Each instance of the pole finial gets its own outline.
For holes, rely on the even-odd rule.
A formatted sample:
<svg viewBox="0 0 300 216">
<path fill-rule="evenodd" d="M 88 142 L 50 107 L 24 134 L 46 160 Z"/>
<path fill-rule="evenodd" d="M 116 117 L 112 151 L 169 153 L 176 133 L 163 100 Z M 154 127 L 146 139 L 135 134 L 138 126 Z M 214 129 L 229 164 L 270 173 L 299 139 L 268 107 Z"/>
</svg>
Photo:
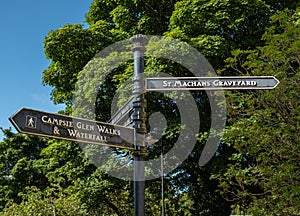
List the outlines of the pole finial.
<svg viewBox="0 0 300 216">
<path fill-rule="evenodd" d="M 139 34 L 132 36 L 130 39 L 130 43 L 133 44 L 132 51 L 141 51 L 145 52 L 145 45 L 148 43 L 149 39 L 146 35 L 140 34 Z"/>
</svg>

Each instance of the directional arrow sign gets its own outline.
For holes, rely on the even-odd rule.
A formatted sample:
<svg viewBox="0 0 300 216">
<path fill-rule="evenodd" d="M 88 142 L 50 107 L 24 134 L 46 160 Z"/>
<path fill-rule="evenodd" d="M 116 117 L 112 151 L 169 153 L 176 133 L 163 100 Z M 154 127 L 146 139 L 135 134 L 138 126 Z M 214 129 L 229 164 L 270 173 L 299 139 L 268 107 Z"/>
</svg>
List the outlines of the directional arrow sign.
<svg viewBox="0 0 300 216">
<path fill-rule="evenodd" d="M 237 76 L 233 77 L 168 77 L 150 78 L 146 78 L 146 91 L 169 90 L 229 90 L 266 89 L 273 89 L 279 84 L 279 80 L 272 76 Z"/>
<path fill-rule="evenodd" d="M 29 134 L 55 138 L 74 141 L 108 146 L 129 149 L 135 149 L 135 129 L 133 128 L 124 127 L 86 119 L 77 118 L 69 116 L 62 115 L 44 112 L 25 108 L 23 108 L 10 117 L 10 120 L 15 127 L 19 132 Z"/>
<path fill-rule="evenodd" d="M 132 123 L 132 119 L 131 115 L 133 111 L 133 102 L 134 98 L 132 98 L 121 107 L 111 118 L 108 122 L 111 124 L 115 124 L 119 125 L 126 126 L 130 125 Z"/>
</svg>

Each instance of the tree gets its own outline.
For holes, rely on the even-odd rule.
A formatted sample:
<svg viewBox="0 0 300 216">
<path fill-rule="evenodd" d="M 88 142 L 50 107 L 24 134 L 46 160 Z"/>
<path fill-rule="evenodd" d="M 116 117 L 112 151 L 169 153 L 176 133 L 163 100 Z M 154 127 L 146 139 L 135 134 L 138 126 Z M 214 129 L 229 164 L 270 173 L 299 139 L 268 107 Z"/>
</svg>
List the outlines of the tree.
<svg viewBox="0 0 300 216">
<path fill-rule="evenodd" d="M 261 44 L 260 38 L 269 22 L 270 9 L 266 2 L 261 0 L 255 1 L 236 1 L 226 0 L 220 1 L 214 0 L 210 1 L 204 0 L 190 0 L 188 1 L 181 1 L 176 4 L 170 22 L 171 30 L 169 34 L 173 37 L 176 37 L 186 41 L 200 51 L 211 63 L 215 69 L 221 69 L 224 65 L 224 60 L 229 56 L 231 51 L 238 48 L 245 49 L 253 48 Z"/>
<path fill-rule="evenodd" d="M 271 23 L 270 16 L 280 4 L 272 5 L 272 10 L 266 1 L 259 0 L 255 1 L 206 1 L 202 0 L 170 2 L 160 1 L 145 1 L 141 2 L 109 1 L 94 1 L 86 17 L 89 28 L 79 30 L 95 36 L 109 39 L 104 41 L 114 42 L 123 39 L 128 38 L 137 33 L 152 34 L 163 34 L 170 37 L 178 38 L 191 44 L 201 51 L 217 69 L 222 69 L 225 64 L 224 60 L 229 57 L 232 51 L 238 48 L 243 49 L 252 49 L 264 43 L 260 39 L 265 30 Z M 226 211 L 228 204 L 215 193 L 213 186 L 218 183 L 210 180 L 210 174 L 212 170 L 223 169 L 224 161 L 226 161 L 226 154 L 232 152 L 232 148 L 223 145 L 219 155 L 208 167 L 196 169 L 199 156 L 205 142 L 199 142 L 189 159 L 177 170 L 169 176 L 170 182 L 175 182 L 174 189 L 180 185 L 184 185 L 185 189 L 191 192 L 189 197 L 193 200 L 194 214 L 202 208 L 204 216 L 205 209 L 220 209 Z M 117 85 L 121 85 L 128 77 L 132 76 L 132 62 L 128 62 L 114 70 L 110 78 L 99 90 L 96 102 L 97 120 L 107 121 L 110 115 L 103 106 L 111 103 Z M 44 72 L 44 80 L 48 80 L 47 84 L 54 86 L 54 92 L 58 91 L 57 94 L 53 94 L 54 98 L 63 98 L 62 102 L 72 104 L 72 97 L 64 97 L 71 95 L 80 70 L 84 67 L 84 63 L 80 64 L 76 61 L 70 64 L 76 65 L 77 70 L 72 70 L 73 79 L 62 80 L 60 85 L 46 78 L 54 74 L 59 74 L 56 68 L 50 66 L 48 71 Z M 45 41 L 45 52 L 53 55 L 47 55 L 52 61 L 51 65 L 68 65 L 61 59 L 54 56 L 58 55 L 67 56 L 71 54 L 62 49 L 49 46 L 49 44 L 68 44 L 74 40 L 69 38 L 62 28 L 48 35 Z M 161 69 L 172 75 L 187 74 L 187 70 L 172 62 L 157 58 L 147 58 L 146 70 Z M 179 129 L 178 122 L 174 121 L 167 134 L 166 138 L 165 152 L 173 144 Z M 211 115 L 204 94 L 197 92 L 193 95 L 205 103 L 198 105 L 205 108 L 199 114 L 203 116 Z M 206 200 L 215 199 L 214 207 L 207 205 L 201 206 L 197 200 Z M 104 44 L 91 46 L 95 47 L 90 57 L 106 46 Z M 202 134 L 207 132 L 210 120 L 208 117 L 206 122 L 201 130 Z M 201 187 L 209 191 L 208 197 L 203 197 L 199 192 Z M 158 105 L 157 97 L 148 95 L 148 100 Z M 164 108 L 174 108 L 174 102 L 166 101 Z M 80 56 L 85 54 L 75 46 L 71 49 Z M 155 157 L 158 153 L 160 148 L 154 149 L 150 156 Z M 147 111 L 149 113 L 154 112 L 155 108 L 150 105 Z M 59 85 L 64 86 L 68 85 L 70 89 L 60 89 Z M 228 70 L 225 75 L 234 74 L 234 70 Z M 61 35 L 62 41 L 51 35 Z M 174 173 L 186 173 L 186 175 L 174 175 Z M 172 116 L 178 116 L 175 110 Z M 226 215 L 229 211 L 218 214 Z M 208 210 L 206 214 L 212 214 Z M 176 68 L 175 72 L 172 68 Z"/>
<path fill-rule="evenodd" d="M 55 103 L 65 103 L 67 107 L 63 114 L 71 114 L 74 108 L 74 91 L 80 76 L 86 66 L 93 66 L 92 58 L 111 43 L 130 38 L 133 34 L 164 35 L 168 38 L 177 38 L 192 45 L 208 58 L 213 67 L 225 75 L 248 74 L 263 75 L 275 75 L 286 80 L 287 86 L 281 81 L 282 90 L 290 97 L 298 97 L 293 80 L 298 77 L 295 68 L 299 67 L 297 34 L 298 19 L 296 12 L 293 17 L 294 22 L 288 22 L 289 16 L 282 14 L 275 20 L 270 19 L 271 15 L 287 6 L 294 10 L 297 4 L 292 1 L 233 0 L 131 1 L 116 1 L 94 0 L 86 16 L 87 28 L 77 24 L 69 24 L 57 30 L 52 30 L 44 40 L 45 55 L 52 62 L 43 75 L 43 83 L 53 87 L 51 97 Z M 262 209 L 266 212 L 275 213 L 261 206 L 271 207 L 278 199 L 278 194 L 268 191 L 280 185 L 277 177 L 272 179 L 270 173 L 279 168 L 268 160 L 268 156 L 283 156 L 282 160 L 287 160 L 288 151 L 282 145 L 298 141 L 294 134 L 298 129 L 297 118 L 287 111 L 290 105 L 297 107 L 297 99 L 290 103 L 277 89 L 273 92 L 241 92 L 232 94 L 228 99 L 229 114 L 225 136 L 215 157 L 205 167 L 199 167 L 198 163 L 201 152 L 208 136 L 211 120 L 211 113 L 208 96 L 205 92 L 197 91 L 193 93 L 202 120 L 197 144 L 187 159 L 175 170 L 165 176 L 165 197 L 168 215 L 229 215 L 231 210 L 230 205 L 239 206 L 245 211 L 244 205 L 249 203 L 249 211 L 258 212 Z M 24 212 L 27 206 L 52 208 L 49 203 L 59 203 L 60 209 L 72 212 L 77 209 L 80 213 L 92 214 L 128 215 L 132 214 L 132 182 L 116 179 L 98 170 L 87 159 L 78 144 L 65 141 L 49 140 L 7 133 L 7 137 L 2 144 L 2 151 L 10 154 L 3 154 L 1 183 L 3 196 L 2 207 L 7 206 L 5 212 L 15 211 Z M 160 157 L 161 152 L 166 153 L 175 143 L 182 127 L 176 101 L 157 93 L 146 95 L 148 102 L 147 113 L 162 112 L 168 121 L 167 129 L 162 140 L 150 149 L 148 158 Z M 111 72 L 103 84 L 97 90 L 95 104 L 96 120 L 107 121 L 111 114 L 109 108 L 118 88 L 132 76 L 133 72 L 132 60 L 125 61 Z M 145 72 L 163 72 L 175 76 L 186 76 L 192 73 L 178 63 L 162 58 L 150 56 L 145 58 L 146 64 Z M 160 180 L 151 180 L 146 184 L 146 215 L 156 215 L 160 214 Z M 250 143 L 263 141 L 266 149 L 271 148 L 274 142 L 284 150 L 277 155 L 275 150 L 268 154 L 256 145 L 249 150 Z M 130 161 L 132 157 L 128 152 L 112 149 L 113 153 Z M 286 161 L 281 168 L 292 172 L 298 164 L 292 158 L 290 167 Z M 91 85 L 81 97 L 90 98 L 93 82 L 92 75 L 89 80 Z M 103 67 L 108 67 L 113 58 L 109 56 L 103 60 Z M 25 157 L 18 154 L 25 151 L 24 143 L 32 149 Z M 238 199 L 231 203 L 229 194 L 238 192 Z M 287 211 L 291 213 L 297 205 L 294 198 Z M 264 140 L 259 137 L 262 124 L 266 135 Z M 297 181 L 296 175 L 290 178 L 290 185 L 296 185 Z M 15 198 L 12 202 L 19 204 L 9 208 L 8 199 Z M 286 56 L 277 50 L 284 45 Z M 296 187 L 285 188 L 296 191 L 292 194 L 297 195 Z M 128 53 L 118 56 L 121 61 Z M 266 27 L 270 27 L 262 40 Z M 65 203 L 69 202 L 74 204 L 72 208 Z M 221 192 L 215 192 L 219 184 Z M 233 50 L 236 55 L 229 59 Z M 267 141 L 275 136 L 278 140 Z M 224 67 L 230 63 L 234 68 Z M 58 191 L 52 196 L 49 191 Z M 279 113 L 290 118 L 279 117 Z M 213 180 L 211 174 L 218 174 Z M 263 165 L 253 167 L 258 162 Z M 285 173 L 283 179 L 290 177 Z M 185 96 L 175 95 L 178 99 Z M 81 112 L 86 110 L 83 104 Z M 274 25 L 279 20 L 281 25 Z M 298 107 L 293 114 L 298 114 Z M 18 197 L 19 192 L 25 194 Z M 43 200 L 35 205 L 35 201 Z M 170 47 L 175 50 L 180 47 Z M 12 176 L 18 176 L 16 181 Z M 70 195 L 70 201 L 65 195 Z M 111 167 L 116 164 L 108 163 Z M 277 117 L 281 119 L 278 124 Z M 282 202 L 281 207 L 287 203 Z"/>
<path fill-rule="evenodd" d="M 226 172 L 217 174 L 220 181 L 220 192 L 229 200 L 234 201 L 237 211 L 257 215 L 299 215 L 300 204 L 299 199 L 299 160 L 300 156 L 298 150 L 300 142 L 299 137 L 299 113 L 300 109 L 299 94 L 300 43 L 299 39 L 300 31 L 300 16 L 298 11 L 285 10 L 271 17 L 273 25 L 268 28 L 263 36 L 265 45 L 251 51 L 247 50 L 238 50 L 234 52 L 234 56 L 226 61 L 239 73 L 255 75 L 275 75 L 281 82 L 275 90 L 247 93 L 231 94 L 229 102 L 229 125 L 225 133 L 224 144 L 234 147 L 235 151 L 231 156 Z"/>
<path fill-rule="evenodd" d="M 21 194 L 22 200 L 20 204 L 13 202 L 9 202 L 7 206 L 3 211 L 1 215 L 5 216 L 18 215 L 30 216 L 33 215 L 45 215 L 49 216 L 51 215 L 56 216 L 54 215 L 63 216 L 72 216 L 76 215 L 83 216 L 87 214 L 80 204 L 79 198 L 78 200 L 75 195 L 70 192 L 70 191 L 59 188 L 47 188 L 46 190 L 42 191 L 34 187 L 32 187 L 25 192 L 27 193 Z"/>
<path fill-rule="evenodd" d="M 1 155 L 0 156 L 0 165 L 1 169 L 0 178 L 0 209 L 3 209 L 8 201 L 11 199 L 17 203 L 22 200 L 18 197 L 18 193 L 25 192 L 26 187 L 30 186 L 35 185 L 41 188 L 45 188 L 48 184 L 48 182 L 44 175 L 44 171 L 41 165 L 35 162 L 42 157 L 40 157 L 40 151 L 47 146 L 47 142 L 43 139 L 36 137 L 28 136 L 24 136 L 20 134 L 14 134 L 9 130 L 2 130 L 6 137 L 0 144 Z"/>
<path fill-rule="evenodd" d="M 20 195 L 22 199 L 22 203 L 18 204 L 14 202 L 9 202 L 7 206 L 3 211 L 1 215 L 5 216 L 12 215 L 22 215 L 26 216 L 35 215 L 87 215 L 87 214 L 80 204 L 80 202 L 73 193 L 67 190 L 63 190 L 60 188 L 48 188 L 42 191 L 37 188 L 33 187 L 26 190 L 26 193 Z"/>
</svg>

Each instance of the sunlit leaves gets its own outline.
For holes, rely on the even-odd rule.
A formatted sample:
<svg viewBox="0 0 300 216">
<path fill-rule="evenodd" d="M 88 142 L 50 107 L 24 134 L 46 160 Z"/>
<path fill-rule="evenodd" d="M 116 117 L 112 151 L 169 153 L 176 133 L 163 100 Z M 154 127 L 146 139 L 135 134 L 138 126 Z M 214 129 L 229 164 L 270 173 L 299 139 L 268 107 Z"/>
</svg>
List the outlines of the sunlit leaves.
<svg viewBox="0 0 300 216">
<path fill-rule="evenodd" d="M 297 23 L 299 19 L 297 13 L 288 10 L 271 17 L 274 25 L 268 28 L 263 37 L 267 44 L 254 51 L 234 51 L 234 57 L 227 60 L 233 68 L 238 70 L 242 73 L 247 73 L 253 75 L 274 75 L 280 80 L 280 84 L 273 91 L 262 91 L 250 94 L 231 94 L 229 100 L 229 122 L 223 142 L 234 147 L 236 152 L 231 155 L 230 160 L 232 164 L 228 166 L 227 172 L 218 175 L 220 182 L 220 191 L 228 200 L 237 200 L 237 208 L 256 215 L 298 215 L 299 203 L 295 197 L 299 194 L 299 160 L 300 156 L 299 151 L 299 111 L 300 107 L 299 98 L 300 87 L 299 82 L 299 42 L 300 29 Z"/>
</svg>

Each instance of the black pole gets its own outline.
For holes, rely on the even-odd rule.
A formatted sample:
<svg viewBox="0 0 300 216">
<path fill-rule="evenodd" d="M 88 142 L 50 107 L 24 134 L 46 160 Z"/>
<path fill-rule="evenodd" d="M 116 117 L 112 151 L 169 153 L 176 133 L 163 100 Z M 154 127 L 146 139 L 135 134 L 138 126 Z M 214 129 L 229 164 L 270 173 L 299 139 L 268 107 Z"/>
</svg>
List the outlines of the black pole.
<svg viewBox="0 0 300 216">
<path fill-rule="evenodd" d="M 134 77 L 133 81 L 134 85 L 133 90 L 134 99 L 133 104 L 133 126 L 136 130 L 137 135 L 136 140 L 136 149 L 133 154 L 134 158 L 134 216 L 145 216 L 145 166 L 144 161 L 146 154 L 145 140 L 146 128 L 145 122 L 146 116 L 145 110 L 146 106 L 146 101 L 143 94 L 144 90 L 144 52 L 146 51 L 145 46 L 148 42 L 148 37 L 139 34 L 130 38 L 130 41 L 133 45 L 132 50 L 134 53 Z"/>
</svg>

